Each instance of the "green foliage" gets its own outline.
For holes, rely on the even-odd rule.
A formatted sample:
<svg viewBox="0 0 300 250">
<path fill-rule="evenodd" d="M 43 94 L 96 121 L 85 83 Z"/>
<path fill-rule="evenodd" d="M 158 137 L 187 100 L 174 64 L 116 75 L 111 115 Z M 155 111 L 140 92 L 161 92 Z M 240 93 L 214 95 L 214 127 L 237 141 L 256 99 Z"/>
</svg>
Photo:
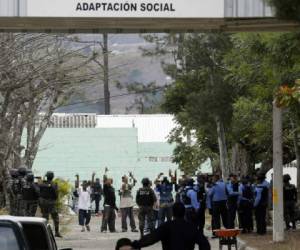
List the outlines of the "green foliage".
<svg viewBox="0 0 300 250">
<path fill-rule="evenodd" d="M 270 4 L 274 7 L 276 12 L 276 16 L 281 19 L 289 20 L 293 20 L 300 21 L 300 1 L 298 0 L 268 0 Z"/>
<path fill-rule="evenodd" d="M 59 210 L 62 211 L 65 207 L 66 202 L 71 191 L 71 185 L 69 182 L 59 178 L 56 178 L 54 181 L 54 182 L 58 187 L 58 197 L 56 205 Z"/>
</svg>

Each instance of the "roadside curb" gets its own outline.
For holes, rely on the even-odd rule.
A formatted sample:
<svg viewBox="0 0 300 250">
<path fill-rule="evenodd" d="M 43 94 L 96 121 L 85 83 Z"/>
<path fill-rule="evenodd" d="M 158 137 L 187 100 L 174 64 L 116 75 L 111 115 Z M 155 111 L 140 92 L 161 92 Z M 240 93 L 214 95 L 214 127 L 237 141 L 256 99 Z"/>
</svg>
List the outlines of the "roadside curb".
<svg viewBox="0 0 300 250">
<path fill-rule="evenodd" d="M 238 243 L 238 250 L 255 250 L 257 249 L 247 246 L 247 243 L 246 242 L 242 240 L 238 237 L 237 239 Z"/>
</svg>

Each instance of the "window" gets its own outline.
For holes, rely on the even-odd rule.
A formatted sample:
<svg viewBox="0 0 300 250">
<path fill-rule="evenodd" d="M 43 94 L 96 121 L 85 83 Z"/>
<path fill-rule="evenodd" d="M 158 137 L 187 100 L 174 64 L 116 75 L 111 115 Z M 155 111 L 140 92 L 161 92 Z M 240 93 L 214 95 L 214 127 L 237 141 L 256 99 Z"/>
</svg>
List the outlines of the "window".
<svg viewBox="0 0 300 250">
<path fill-rule="evenodd" d="M 3 250 L 20 250 L 20 249 L 14 230 L 10 227 L 0 226 L 0 249 Z"/>
<path fill-rule="evenodd" d="M 32 250 L 47 250 L 49 249 L 47 235 L 43 226 L 38 224 L 30 224 L 22 223 L 23 228 L 24 230 L 25 236 L 27 240 L 29 247 Z"/>
</svg>

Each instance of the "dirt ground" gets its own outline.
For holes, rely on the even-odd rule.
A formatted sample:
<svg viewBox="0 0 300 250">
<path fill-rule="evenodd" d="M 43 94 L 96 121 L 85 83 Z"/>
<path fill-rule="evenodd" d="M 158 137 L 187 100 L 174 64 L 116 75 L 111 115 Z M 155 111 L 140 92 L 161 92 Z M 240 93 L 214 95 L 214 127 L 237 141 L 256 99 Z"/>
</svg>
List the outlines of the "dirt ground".
<svg viewBox="0 0 300 250">
<path fill-rule="evenodd" d="M 272 238 L 272 232 L 268 232 L 268 234 L 264 236 L 260 236 L 256 234 L 242 235 L 240 237 L 242 240 L 246 242 L 248 246 L 254 248 L 258 250 L 300 250 L 300 231 L 291 231 L 286 233 L 286 238 L 285 242 L 281 243 L 273 243 Z"/>
</svg>

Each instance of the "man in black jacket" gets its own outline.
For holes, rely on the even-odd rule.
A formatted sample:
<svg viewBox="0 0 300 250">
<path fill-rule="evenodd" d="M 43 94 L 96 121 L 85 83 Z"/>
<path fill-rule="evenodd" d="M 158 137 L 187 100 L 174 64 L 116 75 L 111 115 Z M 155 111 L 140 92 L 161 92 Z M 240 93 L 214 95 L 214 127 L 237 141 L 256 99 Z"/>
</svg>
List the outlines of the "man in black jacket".
<svg viewBox="0 0 300 250">
<path fill-rule="evenodd" d="M 209 243 L 205 236 L 196 228 L 196 226 L 184 220 L 185 210 L 185 206 L 181 203 L 175 203 L 173 206 L 173 212 L 174 220 L 164 223 L 157 229 L 151 233 L 147 235 L 142 237 L 139 241 L 133 241 L 132 245 L 134 249 L 138 249 L 152 245 L 160 241 L 162 242 L 162 250 L 193 250 L 196 244 L 198 245 L 200 250 L 210 250 L 211 248 Z"/>
<path fill-rule="evenodd" d="M 103 185 L 104 204 L 103 203 L 104 207 L 103 217 L 102 221 L 101 232 L 106 232 L 107 230 L 107 224 L 110 232 L 116 232 L 115 227 L 115 221 L 116 217 L 115 210 L 118 211 L 118 209 L 116 205 L 116 201 L 115 190 L 112 186 L 112 179 L 105 179 L 104 186 Z"/>
</svg>

